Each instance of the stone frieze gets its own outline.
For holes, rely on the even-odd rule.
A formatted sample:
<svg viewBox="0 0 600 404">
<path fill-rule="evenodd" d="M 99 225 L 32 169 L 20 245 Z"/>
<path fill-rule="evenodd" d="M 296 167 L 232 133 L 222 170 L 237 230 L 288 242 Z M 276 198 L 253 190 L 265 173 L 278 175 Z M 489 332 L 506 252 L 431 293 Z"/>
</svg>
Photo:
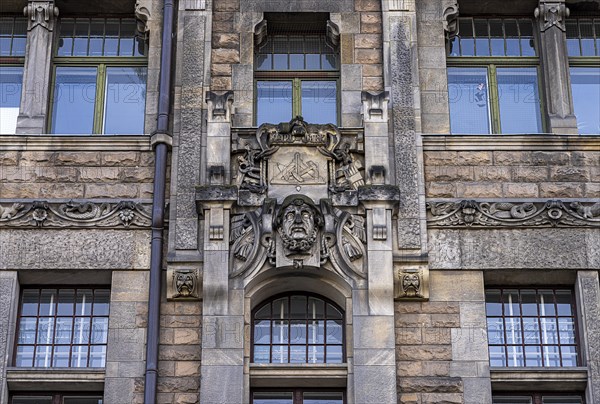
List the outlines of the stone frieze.
<svg viewBox="0 0 600 404">
<path fill-rule="evenodd" d="M 133 201 L 103 202 L 87 201 L 51 202 L 41 200 L 28 202 L 0 202 L 0 228 L 91 228 L 149 228 L 151 224 L 151 204 Z"/>
<path fill-rule="evenodd" d="M 428 227 L 433 228 L 464 227 L 486 228 L 497 227 L 600 227 L 600 202 L 551 200 L 545 201 L 513 201 L 492 202 L 469 200 L 460 201 L 431 201 L 427 203 L 427 215 Z"/>
</svg>

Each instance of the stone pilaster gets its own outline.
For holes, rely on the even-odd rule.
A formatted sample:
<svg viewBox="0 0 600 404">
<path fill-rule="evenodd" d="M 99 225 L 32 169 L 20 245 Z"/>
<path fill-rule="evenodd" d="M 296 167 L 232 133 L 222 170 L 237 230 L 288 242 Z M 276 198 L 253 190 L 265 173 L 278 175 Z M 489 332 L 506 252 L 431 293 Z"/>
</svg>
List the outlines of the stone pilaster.
<svg viewBox="0 0 600 404">
<path fill-rule="evenodd" d="M 25 8 L 24 13 L 28 20 L 28 34 L 24 68 L 21 109 L 17 121 L 16 133 L 23 134 L 41 134 L 46 132 L 46 128 L 50 83 L 53 36 L 56 21 L 59 12 L 53 1 L 40 1 L 30 0 Z"/>
<path fill-rule="evenodd" d="M 565 21 L 569 14 L 569 10 L 566 6 L 565 0 L 540 0 L 534 14 L 537 20 L 540 33 L 540 43 L 539 50 L 546 97 L 546 111 L 549 118 L 549 131 L 558 134 L 578 134 L 570 89 L 570 78 L 566 44 Z"/>
<path fill-rule="evenodd" d="M 583 364 L 588 370 L 588 382 L 586 390 L 586 403 L 600 403 L 600 340 L 598 337 L 600 334 L 600 288 L 598 271 L 577 271 L 576 290 L 580 337 Z"/>
<path fill-rule="evenodd" d="M 210 45 L 210 20 L 208 11 L 196 10 L 186 10 L 184 2 L 180 2 L 178 19 L 179 30 L 177 46 L 175 92 L 174 102 L 175 114 L 173 134 L 170 217 L 169 246 L 168 263 L 200 263 L 202 243 L 199 239 L 198 216 L 195 205 L 195 189 L 201 182 L 203 138 L 206 130 L 205 121 L 205 110 L 203 106 L 203 98 L 206 80 L 205 53 Z"/>
<path fill-rule="evenodd" d="M 417 49 L 417 20 L 414 3 L 404 2 L 406 9 L 399 11 L 389 11 L 388 2 L 383 2 L 384 64 L 389 67 L 384 76 L 386 89 L 390 94 L 393 129 L 395 181 L 400 191 L 400 203 L 398 217 L 398 247 L 403 250 L 419 254 L 426 251 L 426 229 L 424 211 L 425 206 L 422 149 L 420 117 L 420 97 Z"/>
<path fill-rule="evenodd" d="M 14 342 L 16 319 L 18 309 L 19 291 L 18 273 L 15 271 L 0 271 L 0 403 L 8 403 L 8 391 L 6 383 L 6 368 L 11 365 L 12 357 L 12 349 Z"/>
<path fill-rule="evenodd" d="M 389 184 L 391 179 L 390 162 L 389 160 L 390 152 L 388 126 L 388 111 L 389 93 L 386 91 L 374 93 L 363 91 L 362 96 L 363 120 L 365 131 L 365 143 L 369 146 L 365 148 L 366 184 Z"/>
<path fill-rule="evenodd" d="M 394 314 L 393 248 L 392 213 L 396 206 L 398 198 L 397 187 L 372 185 L 359 190 L 359 199 L 366 211 L 367 219 L 367 241 L 369 274 L 367 296 L 368 304 L 366 312 L 359 312 L 358 308 L 366 306 L 361 302 L 354 302 L 353 306 L 357 308 L 353 314 L 354 370 L 354 403 L 397 403 L 396 385 Z"/>
</svg>

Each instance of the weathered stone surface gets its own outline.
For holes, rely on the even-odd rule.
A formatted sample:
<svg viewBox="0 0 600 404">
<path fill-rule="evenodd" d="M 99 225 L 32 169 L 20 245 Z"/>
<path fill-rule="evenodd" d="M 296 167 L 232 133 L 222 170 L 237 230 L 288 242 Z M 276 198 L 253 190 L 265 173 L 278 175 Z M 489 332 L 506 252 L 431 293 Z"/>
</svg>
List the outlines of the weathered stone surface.
<svg viewBox="0 0 600 404">
<path fill-rule="evenodd" d="M 1 271 L 0 274 L 0 402 L 8 402 L 8 389 L 6 383 L 6 369 L 10 364 L 9 348 L 13 345 L 15 330 L 15 323 L 18 306 L 19 292 L 18 273 L 15 271 Z M 0 257 L 2 256 L 0 251 Z"/>
<path fill-rule="evenodd" d="M 600 369 L 598 365 L 600 362 L 600 340 L 596 337 L 600 332 L 600 292 L 599 275 L 597 271 L 577 271 L 576 289 L 577 301 L 581 315 L 580 319 L 584 325 L 582 342 L 585 346 L 585 363 L 589 365 L 588 382 L 588 391 L 587 398 L 594 402 L 600 401 Z"/>
<path fill-rule="evenodd" d="M 399 378 L 398 382 L 398 386 L 401 391 L 409 393 L 412 392 L 441 393 L 459 393 L 463 391 L 462 381 L 460 378 L 442 377 L 407 377 L 405 378 Z"/>
<path fill-rule="evenodd" d="M 396 347 L 396 354 L 397 360 L 416 361 L 450 361 L 452 358 L 452 348 L 448 345 L 401 345 Z"/>
</svg>

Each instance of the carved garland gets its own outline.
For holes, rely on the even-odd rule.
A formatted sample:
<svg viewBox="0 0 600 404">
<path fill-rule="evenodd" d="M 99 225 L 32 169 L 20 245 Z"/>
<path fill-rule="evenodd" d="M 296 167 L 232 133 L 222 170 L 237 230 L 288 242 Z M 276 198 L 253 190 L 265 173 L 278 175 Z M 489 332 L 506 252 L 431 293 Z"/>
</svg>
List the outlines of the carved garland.
<svg viewBox="0 0 600 404">
<path fill-rule="evenodd" d="M 600 227 L 600 202 L 590 202 L 551 200 L 544 202 L 482 202 L 471 200 L 464 200 L 460 201 L 436 201 L 427 203 L 428 227 L 481 227 L 485 228 L 494 227 Z"/>
<path fill-rule="evenodd" d="M 0 204 L 0 227 L 33 227 L 56 228 L 98 227 L 102 228 L 117 227 L 151 227 L 151 211 L 150 204 L 130 201 L 122 201 L 114 203 L 106 202 L 72 201 L 65 203 L 53 203 L 45 201 L 35 201 L 31 202 L 17 202 L 5 204 Z"/>
</svg>

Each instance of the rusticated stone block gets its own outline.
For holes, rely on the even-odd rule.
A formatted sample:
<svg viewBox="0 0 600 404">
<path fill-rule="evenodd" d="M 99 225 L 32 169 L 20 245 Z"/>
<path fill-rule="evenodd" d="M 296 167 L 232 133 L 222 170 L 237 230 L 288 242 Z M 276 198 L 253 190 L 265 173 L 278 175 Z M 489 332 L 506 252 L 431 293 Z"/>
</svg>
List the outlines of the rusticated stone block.
<svg viewBox="0 0 600 404">
<path fill-rule="evenodd" d="M 79 182 L 114 182 L 119 180 L 119 175 L 120 169 L 117 167 L 80 167 L 79 170 Z"/>
<path fill-rule="evenodd" d="M 589 198 L 599 198 L 600 196 L 600 183 L 586 183 L 584 186 L 584 197 Z"/>
<path fill-rule="evenodd" d="M 211 54 L 212 57 L 211 62 L 216 64 L 221 63 L 239 63 L 239 50 L 235 49 L 212 49 Z"/>
<path fill-rule="evenodd" d="M 500 151 L 493 153 L 494 161 L 494 165 L 535 165 L 533 161 L 532 152 Z"/>
<path fill-rule="evenodd" d="M 463 391 L 462 381 L 460 378 L 450 377 L 409 377 L 405 378 L 399 378 L 398 382 L 398 386 L 401 391 L 406 392 L 444 393 L 459 393 Z"/>
<path fill-rule="evenodd" d="M 126 166 L 137 166 L 140 162 L 140 155 L 148 155 L 152 156 L 152 153 L 126 152 L 103 152 L 100 154 L 101 160 L 101 166 L 117 166 L 121 167 Z"/>
<path fill-rule="evenodd" d="M 240 0 L 216 0 L 214 3 L 213 7 L 214 11 L 228 11 L 230 12 L 239 10 Z"/>
<path fill-rule="evenodd" d="M 398 396 L 398 400 L 399 404 L 421 404 L 421 400 L 420 395 L 413 393 L 403 393 Z"/>
<path fill-rule="evenodd" d="M 417 314 L 422 312 L 420 311 L 422 311 L 420 302 L 414 302 L 409 301 L 403 302 L 398 302 L 396 301 L 394 305 L 395 312 L 396 314 L 413 313 Z"/>
<path fill-rule="evenodd" d="M 89 184 L 85 186 L 85 198 L 136 198 L 138 195 L 138 186 L 133 184 L 129 185 L 121 184 Z"/>
<path fill-rule="evenodd" d="M 198 328 L 200 325 L 200 318 L 197 316 L 192 316 L 170 315 L 161 315 L 161 327 L 178 328 Z"/>
<path fill-rule="evenodd" d="M 575 182 L 580 181 L 585 182 L 590 180 L 590 170 L 585 167 L 552 167 L 550 170 L 550 180 L 552 181 Z"/>
<path fill-rule="evenodd" d="M 154 171 L 153 167 L 125 167 L 120 169 L 120 180 L 124 182 L 153 182 L 154 176 Z"/>
<path fill-rule="evenodd" d="M 368 91 L 378 91 L 382 90 L 384 86 L 383 79 L 382 77 L 366 77 L 364 78 L 363 79 L 363 90 Z"/>
<path fill-rule="evenodd" d="M 458 153 L 451 151 L 428 151 L 423 153 L 425 166 L 429 166 L 446 165 L 444 166 L 456 165 L 458 160 Z"/>
<path fill-rule="evenodd" d="M 368 64 L 381 64 L 383 60 L 382 50 L 378 49 L 357 49 L 355 52 L 355 63 Z"/>
<path fill-rule="evenodd" d="M 174 329 L 174 344 L 184 345 L 199 344 L 201 340 L 200 334 L 199 329 Z"/>
<path fill-rule="evenodd" d="M 574 166 L 596 166 L 594 167 L 600 166 L 600 152 L 580 151 L 575 151 L 571 153 L 571 164 Z"/>
<path fill-rule="evenodd" d="M 538 184 L 507 183 L 503 184 L 503 193 L 505 197 L 510 198 L 534 198 L 539 196 Z"/>
<path fill-rule="evenodd" d="M 450 181 L 472 181 L 474 178 L 474 172 L 477 168 L 470 166 L 431 166 L 425 168 L 425 181 L 432 181 L 443 182 Z"/>
<path fill-rule="evenodd" d="M 36 166 L 41 165 L 50 165 L 54 163 L 55 153 L 49 152 L 31 152 L 25 151 L 20 154 L 18 165 L 32 165 Z M 57 153 L 60 154 L 66 154 L 64 153 Z M 73 152 L 69 154 L 74 154 Z"/>
<path fill-rule="evenodd" d="M 564 165 L 570 165 L 570 152 L 560 152 L 556 151 L 548 152 L 539 151 L 531 153 L 532 163 L 535 165 L 545 165 L 549 166 Z"/>
<path fill-rule="evenodd" d="M 452 358 L 452 351 L 450 345 L 401 345 L 396 347 L 397 360 L 430 361 L 450 361 Z"/>
<path fill-rule="evenodd" d="M 377 11 L 381 10 L 381 2 L 377 0 L 355 0 L 355 10 L 358 11 Z"/>
<path fill-rule="evenodd" d="M 231 76 L 232 72 L 232 65 L 230 64 L 217 64 L 213 63 L 212 65 L 211 63 L 211 75 L 214 76 Z"/>
<path fill-rule="evenodd" d="M 33 199 L 42 198 L 65 198 L 72 199 L 84 197 L 84 186 L 82 185 L 69 183 L 51 183 L 29 184 L 10 183 L 4 184 L 0 183 L 0 196 L 3 198 L 29 198 Z"/>
<path fill-rule="evenodd" d="M 488 165 L 492 163 L 492 152 L 486 151 L 478 151 L 476 152 L 458 152 L 456 157 L 456 161 L 457 165 Z"/>
<path fill-rule="evenodd" d="M 18 152 L 14 151 L 8 151 L 0 153 L 0 167 L 3 166 L 9 166 L 17 165 L 18 159 Z"/>
<path fill-rule="evenodd" d="M 395 339 L 396 345 L 416 345 L 422 343 L 421 331 L 421 327 L 406 327 L 402 328 L 395 328 Z"/>
<path fill-rule="evenodd" d="M 396 372 L 397 376 L 418 376 L 423 375 L 423 362 L 417 361 L 404 361 L 396 360 Z"/>
<path fill-rule="evenodd" d="M 483 198 L 487 197 L 492 198 L 498 198 L 502 197 L 502 184 L 498 183 L 459 183 L 456 185 L 457 191 L 456 190 L 457 197 L 474 198 Z"/>
<path fill-rule="evenodd" d="M 368 49 L 381 48 L 382 46 L 382 40 L 381 35 L 375 34 L 357 34 L 354 36 L 355 48 L 364 48 Z"/>
<path fill-rule="evenodd" d="M 57 165 L 100 165 L 100 160 L 101 154 L 97 152 L 57 152 L 54 160 Z"/>
<path fill-rule="evenodd" d="M 583 197 L 584 193 L 583 188 L 583 184 L 574 182 L 549 182 L 545 183 L 541 183 L 539 186 L 540 192 L 540 197 L 545 198 L 572 198 Z"/>
<path fill-rule="evenodd" d="M 218 77 L 211 77 L 211 88 L 216 91 L 221 91 L 230 90 L 232 87 L 232 79 L 229 77 L 220 77 L 216 76 Z"/>
<path fill-rule="evenodd" d="M 512 175 L 512 180 L 515 182 L 531 182 L 533 183 L 547 181 L 548 179 L 549 168 L 543 166 L 539 167 L 518 166 L 514 167 L 511 167 Z"/>
<path fill-rule="evenodd" d="M 436 198 L 451 198 L 455 197 L 456 193 L 455 185 L 454 183 L 432 182 L 428 182 L 426 185 L 426 193 L 427 197 Z"/>
<path fill-rule="evenodd" d="M 362 68 L 362 72 L 363 76 L 368 77 L 382 77 L 383 75 L 383 69 L 382 65 L 377 65 L 369 64 L 367 65 L 363 65 Z"/>
<path fill-rule="evenodd" d="M 200 386 L 199 383 L 199 378 L 195 377 L 164 377 L 158 379 L 158 383 L 157 390 L 163 392 L 197 392 Z"/>
<path fill-rule="evenodd" d="M 432 327 L 460 327 L 460 318 L 458 314 L 431 314 L 431 323 Z"/>
<path fill-rule="evenodd" d="M 201 361 L 176 361 L 175 364 L 175 376 L 200 376 L 200 371 Z"/>
<path fill-rule="evenodd" d="M 431 319 L 430 315 L 426 314 L 400 314 L 395 316 L 395 327 L 399 328 L 400 327 L 426 327 L 431 326 Z"/>
<path fill-rule="evenodd" d="M 181 360 L 181 358 L 185 358 L 192 361 L 199 361 L 201 358 L 201 350 L 200 346 L 194 345 L 180 345 L 164 346 L 160 345 L 159 348 L 159 360 L 172 360 L 174 361 Z"/>
<path fill-rule="evenodd" d="M 427 361 L 423 363 L 423 371 L 424 375 L 429 376 L 449 376 L 450 370 L 450 362 L 446 361 Z"/>
<path fill-rule="evenodd" d="M 173 403 L 176 404 L 195 404 L 199 403 L 199 395 L 196 393 L 177 393 L 179 394 L 175 394 L 175 397 Z"/>
<path fill-rule="evenodd" d="M 463 404 L 463 395 L 459 393 L 423 393 L 421 396 L 421 404 Z"/>
<path fill-rule="evenodd" d="M 428 302 L 422 302 L 421 304 L 423 313 L 438 314 L 458 314 L 460 311 L 460 307 L 458 303 L 454 302 L 442 302 L 430 301 Z"/>
<path fill-rule="evenodd" d="M 239 34 L 235 33 L 220 33 L 212 35 L 212 44 L 213 48 L 239 49 L 240 41 Z"/>
<path fill-rule="evenodd" d="M 379 12 L 364 12 L 360 13 L 360 20 L 361 24 L 381 24 L 382 22 L 382 14 Z"/>
<path fill-rule="evenodd" d="M 511 171 L 510 167 L 486 166 L 481 167 L 474 167 L 473 171 L 474 173 L 474 177 L 476 181 L 509 181 L 511 177 Z"/>
<path fill-rule="evenodd" d="M 451 328 L 447 328 L 442 324 L 437 327 L 426 327 L 422 329 L 422 338 L 423 344 L 430 345 L 451 344 Z"/>
</svg>

